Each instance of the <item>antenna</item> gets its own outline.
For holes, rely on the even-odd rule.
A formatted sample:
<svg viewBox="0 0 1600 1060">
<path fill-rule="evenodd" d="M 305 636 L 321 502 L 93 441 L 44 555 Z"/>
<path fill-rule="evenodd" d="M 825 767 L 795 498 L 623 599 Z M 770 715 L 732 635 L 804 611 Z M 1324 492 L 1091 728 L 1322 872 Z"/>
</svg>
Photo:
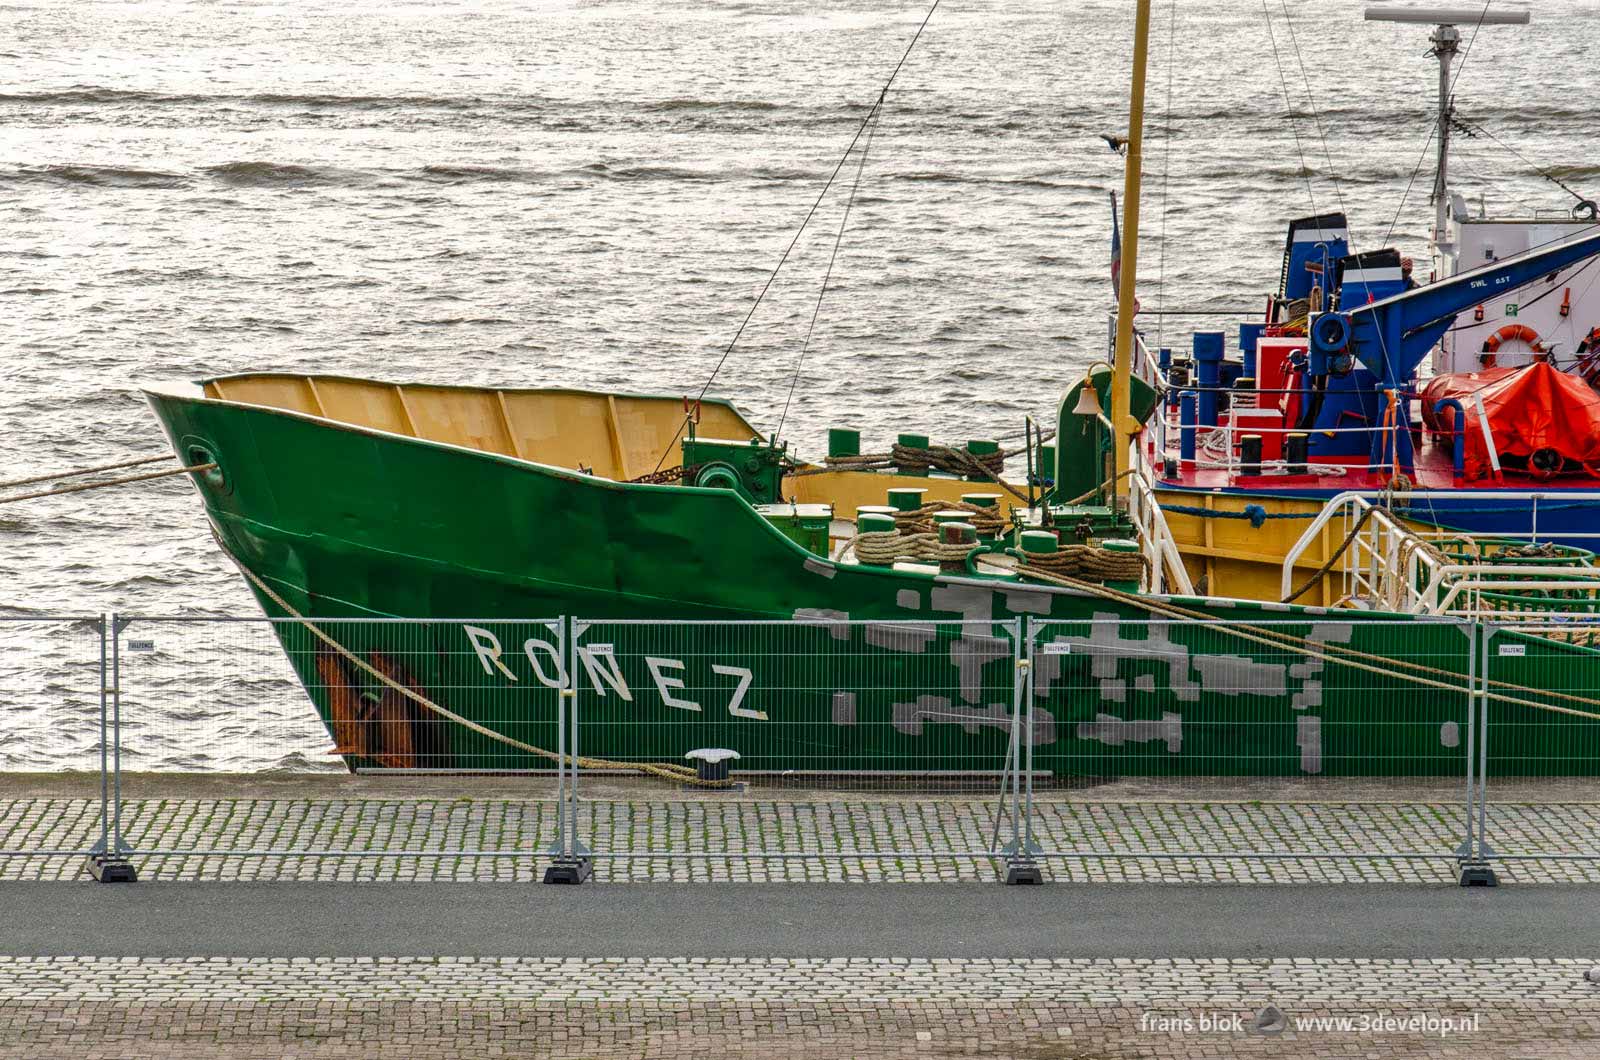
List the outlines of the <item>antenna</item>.
<svg viewBox="0 0 1600 1060">
<path fill-rule="evenodd" d="M 1367 7 L 1364 20 L 1417 24 L 1431 24 L 1436 27 L 1429 39 L 1433 46 L 1431 53 L 1439 60 L 1437 161 L 1432 200 L 1437 208 L 1432 242 L 1442 251 L 1450 247 L 1446 225 L 1448 204 L 1447 173 L 1450 120 L 1453 110 L 1450 100 L 1451 86 L 1450 67 L 1459 47 L 1460 35 L 1457 25 L 1527 25 L 1530 21 L 1530 13 L 1527 9 L 1490 12 L 1486 1 L 1480 8 L 1436 8 L 1401 6 Z"/>
</svg>

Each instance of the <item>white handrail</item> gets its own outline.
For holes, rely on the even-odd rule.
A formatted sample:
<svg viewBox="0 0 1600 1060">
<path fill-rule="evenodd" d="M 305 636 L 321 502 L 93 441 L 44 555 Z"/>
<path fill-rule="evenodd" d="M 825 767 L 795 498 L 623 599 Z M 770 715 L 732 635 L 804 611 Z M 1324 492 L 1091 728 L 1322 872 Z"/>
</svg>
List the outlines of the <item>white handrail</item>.
<svg viewBox="0 0 1600 1060">
<path fill-rule="evenodd" d="M 1329 502 L 1285 555 L 1281 576 L 1282 594 L 1286 599 L 1292 590 L 1296 567 L 1306 551 L 1336 517 L 1344 517 L 1346 526 L 1362 527 L 1342 542 L 1342 562 L 1328 571 L 1344 577 L 1343 597 L 1365 599 L 1391 610 L 1414 613 L 1462 613 L 1463 598 L 1476 614 L 1482 594 L 1505 590 L 1559 592 L 1600 587 L 1600 568 L 1576 565 L 1559 567 L 1499 562 L 1492 556 L 1480 563 L 1464 562 L 1440 553 L 1429 541 L 1430 533 L 1414 531 L 1388 510 L 1374 505 L 1360 491 L 1342 493 Z M 1520 537 L 1506 533 L 1478 535 L 1453 531 L 1436 533 L 1438 537 L 1471 540 L 1479 536 L 1500 539 Z"/>
<path fill-rule="evenodd" d="M 1509 589 L 1532 590 L 1563 590 L 1600 588 L 1600 583 L 1585 584 L 1572 581 L 1558 582 L 1547 579 L 1530 579 L 1520 581 L 1464 582 L 1453 585 L 1440 602 L 1437 613 L 1454 613 L 1453 606 L 1457 597 L 1464 593 L 1470 593 L 1473 598 L 1475 612 L 1480 609 L 1481 595 Z M 1600 620 L 1600 615 L 1595 615 L 1596 620 Z"/>
<path fill-rule="evenodd" d="M 1136 440 L 1128 449 L 1129 473 L 1129 516 L 1141 538 L 1141 545 L 1150 561 L 1150 590 L 1160 592 L 1163 573 L 1167 584 L 1180 595 L 1193 596 L 1195 592 L 1172 533 L 1152 487 L 1148 461 Z"/>
</svg>

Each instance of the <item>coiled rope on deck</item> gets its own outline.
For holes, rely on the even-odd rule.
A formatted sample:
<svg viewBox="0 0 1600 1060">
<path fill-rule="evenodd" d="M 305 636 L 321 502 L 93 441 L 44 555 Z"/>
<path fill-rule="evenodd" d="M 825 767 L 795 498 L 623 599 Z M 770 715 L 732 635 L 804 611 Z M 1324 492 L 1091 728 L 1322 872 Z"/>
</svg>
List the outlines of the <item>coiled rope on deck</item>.
<svg viewBox="0 0 1600 1060">
<path fill-rule="evenodd" d="M 1086 544 L 1068 544 L 1051 553 L 1027 553 L 1025 566 L 1029 569 L 1045 571 L 1058 576 L 1119 581 L 1140 581 L 1149 565 L 1149 559 L 1141 552 L 1120 552 Z"/>
<path fill-rule="evenodd" d="M 950 502 L 933 502 L 914 509 L 898 511 L 894 514 L 897 529 L 903 533 L 931 533 L 936 528 L 932 517 L 939 512 L 960 511 L 970 516 L 967 520 L 981 536 L 995 537 L 1005 532 L 1008 519 L 998 506 L 987 507 L 966 501 Z"/>
<path fill-rule="evenodd" d="M 931 531 L 906 533 L 891 531 L 859 533 L 850 544 L 860 562 L 874 565 L 889 566 L 898 561 L 928 561 L 944 563 L 964 563 L 970 554 L 983 546 L 975 543 L 943 543 L 937 534 Z"/>
<path fill-rule="evenodd" d="M 1027 447 L 997 450 L 987 454 L 974 454 L 968 448 L 934 444 L 924 448 L 895 443 L 889 452 L 825 457 L 823 466 L 797 469 L 791 473 L 796 476 L 821 474 L 838 471 L 874 471 L 895 468 L 919 474 L 934 470 L 960 476 L 980 476 L 1001 486 L 1018 499 L 1027 502 L 1027 495 L 999 477 L 1005 461 L 1011 457 L 1027 451 Z"/>
<path fill-rule="evenodd" d="M 420 706 L 480 735 L 513 748 L 553 762 L 582 768 L 637 772 L 691 786 L 710 788 L 727 788 L 732 786 L 732 780 L 704 780 L 690 767 L 674 763 L 646 762 L 622 762 L 593 757 L 565 755 L 525 742 L 472 721 L 389 677 L 355 654 L 301 613 L 228 551 L 213 527 L 212 534 L 218 545 L 252 585 L 346 661 L 385 686 Z M 568 674 L 569 685 L 576 685 L 576 674 Z"/>
</svg>

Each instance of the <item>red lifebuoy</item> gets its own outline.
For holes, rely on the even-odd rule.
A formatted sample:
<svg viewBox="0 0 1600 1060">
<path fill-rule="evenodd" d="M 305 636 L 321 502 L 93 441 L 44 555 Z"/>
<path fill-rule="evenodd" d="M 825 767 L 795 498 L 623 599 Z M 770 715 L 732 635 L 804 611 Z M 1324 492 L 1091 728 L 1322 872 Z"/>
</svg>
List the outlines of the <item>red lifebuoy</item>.
<svg viewBox="0 0 1600 1060">
<path fill-rule="evenodd" d="M 1549 352 L 1542 346 L 1538 333 L 1531 327 L 1521 324 L 1513 324 L 1502 327 L 1485 341 L 1480 359 L 1483 368 L 1497 367 L 1497 351 L 1504 342 L 1519 340 L 1528 344 L 1534 352 L 1536 359 L 1542 359 Z"/>
</svg>

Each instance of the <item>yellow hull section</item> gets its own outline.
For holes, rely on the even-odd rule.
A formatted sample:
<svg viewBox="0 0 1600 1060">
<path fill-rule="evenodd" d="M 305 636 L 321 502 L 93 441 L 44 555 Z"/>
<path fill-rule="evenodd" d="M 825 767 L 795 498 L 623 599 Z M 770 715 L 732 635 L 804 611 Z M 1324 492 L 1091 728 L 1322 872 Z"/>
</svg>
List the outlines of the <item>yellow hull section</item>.
<svg viewBox="0 0 1600 1060">
<path fill-rule="evenodd" d="M 1309 518 L 1269 518 L 1258 528 L 1245 518 L 1210 517 L 1166 511 L 1166 518 L 1197 593 L 1271 602 L 1281 600 L 1282 561 L 1309 526 Z M 1259 505 L 1269 514 L 1318 512 L 1320 504 L 1312 499 L 1164 490 L 1156 489 L 1158 503 L 1240 513 L 1249 505 Z M 1326 564 L 1344 541 L 1344 524 L 1336 520 L 1326 526 L 1296 562 L 1294 588 L 1298 589 Z M 1324 576 L 1294 602 L 1309 606 L 1336 606 L 1343 590 L 1338 579 Z M 1406 520 L 1406 526 L 1429 537 L 1438 531 L 1435 527 Z"/>
</svg>

